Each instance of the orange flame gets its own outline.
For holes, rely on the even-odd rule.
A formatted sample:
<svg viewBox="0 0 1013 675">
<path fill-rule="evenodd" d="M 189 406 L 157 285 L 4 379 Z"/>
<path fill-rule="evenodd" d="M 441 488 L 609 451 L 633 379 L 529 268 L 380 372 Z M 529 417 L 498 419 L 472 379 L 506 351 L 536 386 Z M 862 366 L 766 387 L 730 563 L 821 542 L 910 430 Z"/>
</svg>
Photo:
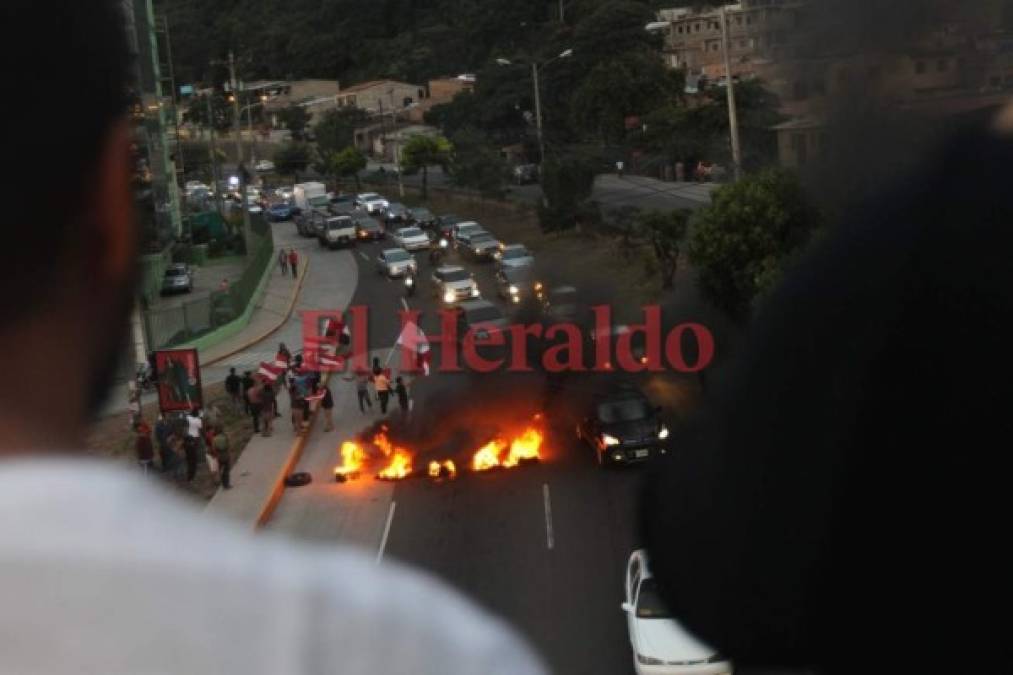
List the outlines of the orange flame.
<svg viewBox="0 0 1013 675">
<path fill-rule="evenodd" d="M 387 465 L 376 475 L 380 478 L 391 480 L 406 478 L 412 471 L 412 456 L 406 449 L 394 445 L 386 435 L 387 428 L 384 426 L 374 437 L 372 442 L 389 460 Z"/>
<path fill-rule="evenodd" d="M 428 475 L 433 478 L 437 478 L 441 477 L 441 472 L 448 478 L 452 479 L 455 478 L 457 473 L 456 466 L 452 460 L 445 460 L 442 463 L 434 460 L 429 463 L 428 468 Z"/>
<path fill-rule="evenodd" d="M 361 445 L 352 441 L 344 441 L 340 448 L 340 452 L 342 459 L 342 464 L 334 468 L 335 474 L 347 475 L 357 472 L 361 469 L 365 459 L 365 452 Z"/>
<path fill-rule="evenodd" d="M 472 470 L 477 471 L 483 471 L 498 467 L 511 468 L 526 460 L 536 460 L 540 458 L 540 448 L 544 438 L 543 433 L 533 426 L 529 426 L 518 436 L 512 439 L 509 443 L 500 439 L 494 439 L 475 452 L 472 459 Z"/>
</svg>

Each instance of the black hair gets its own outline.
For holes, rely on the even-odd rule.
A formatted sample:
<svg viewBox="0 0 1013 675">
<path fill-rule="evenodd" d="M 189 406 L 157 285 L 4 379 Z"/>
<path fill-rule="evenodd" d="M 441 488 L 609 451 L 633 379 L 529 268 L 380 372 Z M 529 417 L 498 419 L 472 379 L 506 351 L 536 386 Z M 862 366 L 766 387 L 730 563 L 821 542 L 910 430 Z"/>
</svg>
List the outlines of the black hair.
<svg viewBox="0 0 1013 675">
<path fill-rule="evenodd" d="M 0 288 L 4 289 L 2 305 L 6 320 L 16 319 L 40 305 L 61 281 L 57 276 L 68 256 L 80 255 L 70 240 L 80 222 L 81 208 L 93 185 L 96 164 L 109 131 L 126 114 L 130 100 L 129 85 L 132 57 L 121 0 L 59 3 L 59 8 L 32 0 L 5 0 L 0 11 L 3 33 L 0 37 L 0 61 L 7 90 L 16 93 L 17 101 L 3 107 L 3 128 L 7 130 L 9 156 L 18 158 L 19 167 L 10 180 L 9 190 L 21 203 L 32 205 L 32 218 L 13 232 L 15 238 L 0 251 Z M 38 30 L 44 41 L 33 46 L 26 41 L 25 31 Z"/>
</svg>

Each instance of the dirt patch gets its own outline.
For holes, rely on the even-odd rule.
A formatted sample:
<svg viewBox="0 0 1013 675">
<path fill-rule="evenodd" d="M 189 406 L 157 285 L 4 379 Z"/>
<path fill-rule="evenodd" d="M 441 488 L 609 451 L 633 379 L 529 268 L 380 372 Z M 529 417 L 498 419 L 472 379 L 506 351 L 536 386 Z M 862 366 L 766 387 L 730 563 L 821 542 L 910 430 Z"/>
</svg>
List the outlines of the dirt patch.
<svg viewBox="0 0 1013 675">
<path fill-rule="evenodd" d="M 136 467 L 135 434 L 130 428 L 129 414 L 125 413 L 98 420 L 93 426 L 86 441 L 86 450 L 89 454 Z M 232 448 L 234 466 L 253 434 L 252 419 L 241 411 L 234 411 L 225 393 L 223 382 L 203 388 L 207 411 L 217 410 L 217 416 L 229 438 Z M 185 482 L 185 468 L 180 472 L 163 472 L 156 443 L 156 458 L 152 471 L 160 479 L 176 487 L 180 492 L 200 501 L 208 501 L 217 491 L 217 480 L 215 475 L 211 474 L 202 456 L 196 476 L 192 483 Z M 150 392 L 142 398 L 142 417 L 153 426 L 158 416 L 157 400 Z M 182 448 L 177 446 L 175 450 L 178 466 L 185 467 Z"/>
</svg>

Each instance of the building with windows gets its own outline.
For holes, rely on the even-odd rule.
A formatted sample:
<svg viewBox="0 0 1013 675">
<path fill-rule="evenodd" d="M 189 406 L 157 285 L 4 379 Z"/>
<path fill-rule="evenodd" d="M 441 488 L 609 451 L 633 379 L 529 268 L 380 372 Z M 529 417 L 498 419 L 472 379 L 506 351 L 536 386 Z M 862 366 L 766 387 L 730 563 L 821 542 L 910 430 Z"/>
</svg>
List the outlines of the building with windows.
<svg viewBox="0 0 1013 675">
<path fill-rule="evenodd" d="M 369 113 L 383 114 L 387 112 L 409 108 L 423 99 L 426 95 L 425 89 L 417 85 L 390 80 L 375 80 L 361 83 L 341 90 L 336 94 L 335 99 L 338 107 L 349 107 L 358 108 Z"/>
</svg>

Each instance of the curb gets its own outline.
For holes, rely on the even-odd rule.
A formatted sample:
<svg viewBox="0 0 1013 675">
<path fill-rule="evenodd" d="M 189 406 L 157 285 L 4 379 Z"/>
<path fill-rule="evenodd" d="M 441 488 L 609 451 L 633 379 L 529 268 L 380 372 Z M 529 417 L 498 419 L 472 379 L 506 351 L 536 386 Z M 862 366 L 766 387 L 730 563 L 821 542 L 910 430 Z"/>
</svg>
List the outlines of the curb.
<svg viewBox="0 0 1013 675">
<path fill-rule="evenodd" d="M 262 506 L 253 526 L 254 531 L 261 529 L 270 519 L 279 504 L 286 489 L 285 479 L 295 468 L 301 458 L 304 449 L 314 429 L 321 405 L 317 403 L 313 409 L 306 430 L 295 439 L 281 468 L 269 495 Z M 329 385 L 332 373 L 328 372 L 323 381 L 324 386 Z"/>
<path fill-rule="evenodd" d="M 296 285 L 293 290 L 287 311 L 275 326 L 256 337 L 246 341 L 237 347 L 222 355 L 201 364 L 202 367 L 216 364 L 234 355 L 267 338 L 279 330 L 290 318 L 301 290 L 310 265 L 308 256 L 306 262 L 302 267 L 301 273 Z"/>
</svg>

